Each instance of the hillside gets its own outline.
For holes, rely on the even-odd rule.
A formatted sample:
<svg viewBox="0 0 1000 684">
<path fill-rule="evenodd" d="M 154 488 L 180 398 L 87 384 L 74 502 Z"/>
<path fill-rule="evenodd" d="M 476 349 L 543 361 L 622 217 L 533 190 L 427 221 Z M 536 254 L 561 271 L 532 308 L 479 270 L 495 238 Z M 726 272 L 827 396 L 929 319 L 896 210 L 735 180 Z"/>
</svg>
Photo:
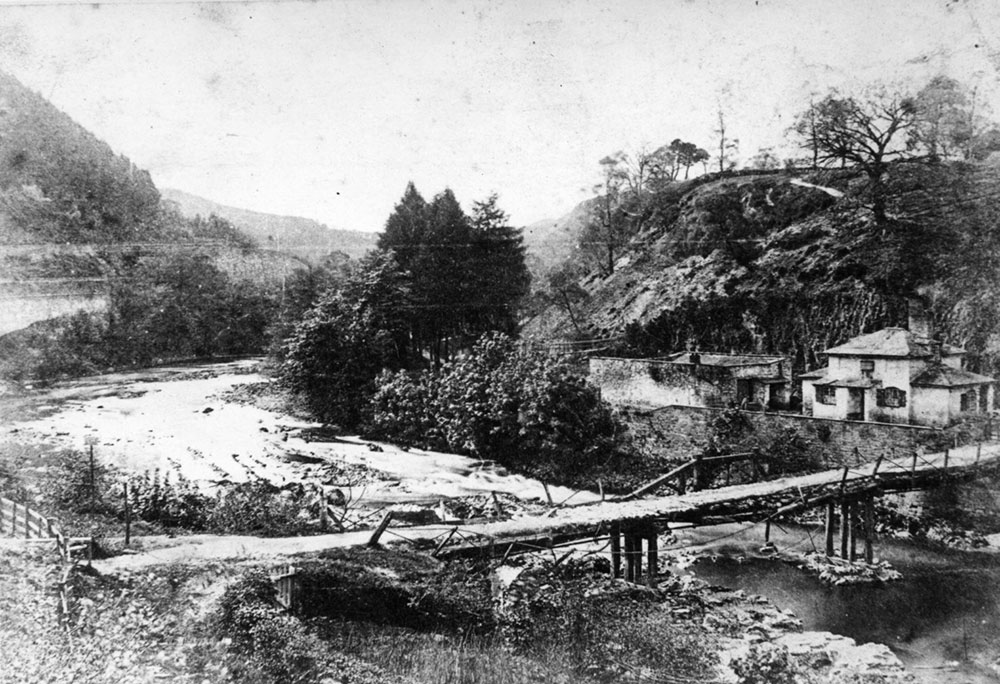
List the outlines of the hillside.
<svg viewBox="0 0 1000 684">
<path fill-rule="evenodd" d="M 192 218 L 199 216 L 206 218 L 212 214 L 225 219 L 252 238 L 263 248 L 282 251 L 317 264 L 330 252 L 341 251 L 356 260 L 375 247 L 376 234 L 357 231 L 331 229 L 311 219 L 299 217 L 274 215 L 223 205 L 201 197 L 175 189 L 163 188 L 162 194 L 164 201 L 174 206 L 185 217 Z"/>
<path fill-rule="evenodd" d="M 536 278 L 571 256 L 576 248 L 590 209 L 591 199 L 578 205 L 565 215 L 558 219 L 546 219 L 530 224 L 522 229 L 529 265 Z"/>
<path fill-rule="evenodd" d="M 1000 170 L 990 165 L 922 165 L 913 163 L 894 165 L 888 175 L 889 221 L 877 226 L 866 206 L 866 185 L 862 176 L 850 170 L 792 174 L 784 173 L 714 177 L 674 184 L 650 203 L 656 219 L 634 237 L 609 277 L 591 272 L 580 281 L 584 292 L 573 299 L 572 310 L 552 304 L 526 326 L 527 335 L 548 338 L 625 335 L 621 353 L 654 354 L 694 346 L 704 349 L 781 352 L 792 356 L 798 368 L 815 366 L 818 352 L 855 335 L 890 325 L 906 324 L 906 298 L 920 296 L 930 308 L 936 330 L 949 341 L 970 350 L 972 366 L 991 373 L 1000 369 L 1000 232 L 994 199 L 1000 191 Z"/>
<path fill-rule="evenodd" d="M 0 244 L 46 241 L 71 242 L 112 241 L 164 235 L 165 228 L 157 223 L 159 195 L 147 172 L 139 169 L 124 156 L 116 155 L 108 146 L 37 94 L 6 73 L 0 72 L 0 228 Z"/>
</svg>

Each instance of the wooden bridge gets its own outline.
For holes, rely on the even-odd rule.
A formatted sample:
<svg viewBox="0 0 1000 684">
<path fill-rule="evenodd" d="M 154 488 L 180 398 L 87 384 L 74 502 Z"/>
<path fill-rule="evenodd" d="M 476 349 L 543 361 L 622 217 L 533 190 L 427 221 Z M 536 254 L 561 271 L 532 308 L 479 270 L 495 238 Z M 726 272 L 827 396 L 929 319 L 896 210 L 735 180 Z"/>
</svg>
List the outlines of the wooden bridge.
<svg viewBox="0 0 1000 684">
<path fill-rule="evenodd" d="M 438 543 L 435 553 L 439 558 L 488 554 L 497 557 L 577 542 L 610 540 L 612 574 L 627 580 L 640 582 L 644 555 L 647 563 L 646 582 L 654 585 L 658 567 L 658 536 L 661 531 L 679 527 L 700 526 L 743 521 L 768 522 L 774 518 L 819 507 L 826 511 L 825 554 L 853 560 L 861 556 L 870 563 L 873 557 L 874 525 L 873 498 L 883 494 L 933 488 L 947 482 L 965 480 L 1000 470 L 1000 442 L 967 446 L 929 455 L 914 453 L 903 460 L 880 457 L 872 463 L 809 474 L 663 496 L 640 498 L 645 492 L 685 476 L 697 481 L 697 470 L 705 460 L 692 461 L 627 496 L 598 503 L 552 509 L 547 515 L 455 528 Z M 747 453 L 722 458 L 746 458 Z M 863 542 L 863 551 L 857 552 L 857 541 Z"/>
</svg>

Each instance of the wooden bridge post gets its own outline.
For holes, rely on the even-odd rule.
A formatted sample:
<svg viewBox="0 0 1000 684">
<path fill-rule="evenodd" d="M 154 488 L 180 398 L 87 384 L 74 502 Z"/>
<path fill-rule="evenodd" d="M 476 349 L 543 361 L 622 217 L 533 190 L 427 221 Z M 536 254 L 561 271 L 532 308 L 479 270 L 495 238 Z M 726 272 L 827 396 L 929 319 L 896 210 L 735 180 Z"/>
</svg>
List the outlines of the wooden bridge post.
<svg viewBox="0 0 1000 684">
<path fill-rule="evenodd" d="M 873 563 L 873 544 L 875 517 L 873 497 L 867 497 L 864 503 L 864 556 L 865 562 L 869 564 Z"/>
<path fill-rule="evenodd" d="M 624 536 L 625 575 L 625 582 L 635 582 L 635 565 L 634 538 L 630 531 L 625 531 Z"/>
<path fill-rule="evenodd" d="M 622 562 L 621 531 L 618 523 L 612 523 L 610 531 L 611 563 L 611 577 L 614 579 L 622 577 Z"/>
<path fill-rule="evenodd" d="M 641 582 L 642 574 L 643 539 L 641 535 L 633 533 L 633 552 L 635 565 L 634 574 L 634 582 L 638 584 Z"/>
<path fill-rule="evenodd" d="M 701 489 L 701 481 L 703 468 L 702 467 L 702 461 L 703 455 L 699 450 L 694 457 L 694 463 L 692 469 L 692 478 L 691 491 L 697 491 Z"/>
<path fill-rule="evenodd" d="M 647 585 L 651 588 L 657 587 L 658 561 L 658 537 L 655 529 L 651 529 L 647 535 L 647 563 L 648 567 L 647 574 Z"/>
<path fill-rule="evenodd" d="M 857 536 L 858 524 L 858 509 L 857 502 L 850 502 L 850 539 L 849 546 L 850 544 L 849 561 L 854 562 L 857 558 Z"/>
<path fill-rule="evenodd" d="M 851 532 L 850 516 L 851 508 L 849 500 L 841 499 L 840 522 L 840 557 L 846 560 L 849 556 L 849 548 Z"/>
<path fill-rule="evenodd" d="M 825 533 L 825 552 L 826 556 L 830 557 L 834 555 L 834 542 L 835 520 L 835 502 L 829 501 L 826 506 Z"/>
</svg>

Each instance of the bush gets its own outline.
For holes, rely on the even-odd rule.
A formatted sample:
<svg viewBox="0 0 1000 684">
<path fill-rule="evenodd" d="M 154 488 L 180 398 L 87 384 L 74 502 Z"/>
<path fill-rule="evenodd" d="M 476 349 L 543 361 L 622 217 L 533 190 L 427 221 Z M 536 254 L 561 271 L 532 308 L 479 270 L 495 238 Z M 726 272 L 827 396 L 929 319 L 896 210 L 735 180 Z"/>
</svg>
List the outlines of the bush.
<svg viewBox="0 0 1000 684">
<path fill-rule="evenodd" d="M 738 684 L 793 684 L 795 680 L 787 648 L 768 643 L 753 644 L 746 654 L 731 661 L 730 666 L 736 675 Z"/>
<path fill-rule="evenodd" d="M 206 514 L 206 527 L 216 533 L 247 534 L 262 536 L 291 536 L 309 531 L 308 521 L 300 515 L 304 508 L 301 498 L 293 494 L 286 494 L 266 481 L 260 480 L 230 486 L 228 490 L 220 493 Z"/>
<path fill-rule="evenodd" d="M 486 334 L 467 356 L 445 365 L 440 371 L 417 374 L 385 373 L 378 377 L 372 404 L 372 417 L 367 431 L 371 436 L 429 448 L 438 448 L 498 461 L 504 465 L 559 480 L 607 461 L 615 452 L 623 426 L 593 388 L 566 358 L 537 352 L 501 333 Z"/>
<path fill-rule="evenodd" d="M 231 651 L 240 657 L 233 659 L 234 677 L 237 681 L 284 682 L 309 682 L 317 680 L 322 668 L 319 657 L 323 650 L 318 640 L 295 618 L 285 613 L 275 602 L 275 588 L 266 573 L 258 570 L 249 573 L 229 587 L 220 600 L 218 625 L 222 633 L 232 639 Z"/>
</svg>

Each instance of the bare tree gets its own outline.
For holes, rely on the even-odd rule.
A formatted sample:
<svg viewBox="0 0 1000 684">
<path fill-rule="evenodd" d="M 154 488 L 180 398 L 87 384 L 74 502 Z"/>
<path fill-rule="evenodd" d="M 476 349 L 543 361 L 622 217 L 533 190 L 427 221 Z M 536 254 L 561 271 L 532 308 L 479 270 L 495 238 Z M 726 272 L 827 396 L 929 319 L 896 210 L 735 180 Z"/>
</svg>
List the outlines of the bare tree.
<svg viewBox="0 0 1000 684">
<path fill-rule="evenodd" d="M 862 101 L 852 97 L 842 97 L 835 91 L 831 91 L 824 99 L 811 105 L 808 110 L 800 114 L 795 129 L 803 138 L 804 145 L 814 149 L 816 162 L 821 165 L 840 164 L 842 168 L 849 164 L 855 165 L 867 175 L 872 195 L 872 209 L 877 221 L 881 223 L 886 219 L 885 206 L 885 190 L 882 178 L 891 160 L 907 155 L 912 148 L 907 146 L 904 134 L 913 127 L 916 119 L 916 108 L 911 98 L 881 93 Z"/>
<path fill-rule="evenodd" d="M 728 129 L 723 109 L 720 104 L 717 113 L 717 127 L 714 132 L 718 135 L 718 153 L 717 157 L 719 166 L 719 172 L 721 173 L 727 170 L 732 170 L 736 165 L 736 158 L 739 148 L 739 140 L 728 136 Z"/>
</svg>

